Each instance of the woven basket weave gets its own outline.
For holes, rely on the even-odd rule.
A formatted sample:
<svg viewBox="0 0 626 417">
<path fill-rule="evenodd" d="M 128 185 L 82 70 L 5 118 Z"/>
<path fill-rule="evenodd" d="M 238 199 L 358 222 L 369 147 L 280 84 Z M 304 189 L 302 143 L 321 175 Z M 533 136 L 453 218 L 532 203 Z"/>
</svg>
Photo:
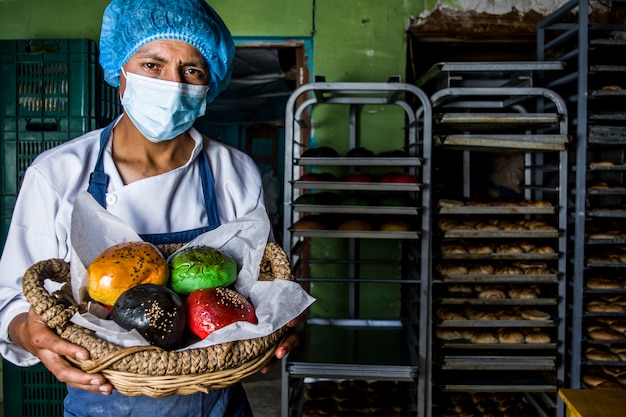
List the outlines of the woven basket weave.
<svg viewBox="0 0 626 417">
<path fill-rule="evenodd" d="M 226 387 L 260 370 L 272 359 L 275 349 L 283 339 L 288 331 L 285 327 L 267 336 L 251 339 L 224 343 L 203 348 L 189 349 L 177 352 L 163 350 L 154 346 L 122 347 L 96 337 L 92 331 L 70 322 L 71 317 L 77 312 L 85 312 L 86 304 L 77 304 L 73 299 L 70 284 L 70 265 L 62 259 L 51 259 L 36 263 L 27 270 L 23 279 L 24 294 L 34 309 L 51 328 L 63 339 L 83 347 L 90 352 L 90 360 L 67 359 L 84 371 L 90 373 L 102 373 L 120 393 L 130 396 L 143 395 L 158 398 L 174 394 L 185 395 Z M 265 249 L 260 268 L 259 280 L 284 279 L 294 281 L 289 261 L 281 246 L 270 242 Z M 43 287 L 46 279 L 65 284 L 60 290 L 51 294 Z M 167 257 L 182 245 L 158 245 L 159 250 Z"/>
</svg>

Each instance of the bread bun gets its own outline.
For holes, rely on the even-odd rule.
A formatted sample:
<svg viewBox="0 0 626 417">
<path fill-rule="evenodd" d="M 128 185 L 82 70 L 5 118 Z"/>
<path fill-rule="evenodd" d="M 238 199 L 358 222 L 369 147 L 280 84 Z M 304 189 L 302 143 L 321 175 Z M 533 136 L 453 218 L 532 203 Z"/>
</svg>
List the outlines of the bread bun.
<svg viewBox="0 0 626 417">
<path fill-rule="evenodd" d="M 142 241 L 127 242 L 111 246 L 101 253 L 87 268 L 88 286 L 89 296 L 94 300 L 108 306 L 113 306 L 118 297 L 125 291 L 140 284 L 147 284 L 166 285 L 169 277 L 168 265 L 164 257 L 155 245 Z"/>
<path fill-rule="evenodd" d="M 441 250 L 442 254 L 466 254 L 468 253 L 466 248 L 462 245 L 458 244 L 442 244 L 441 246 Z"/>
<path fill-rule="evenodd" d="M 465 338 L 469 341 L 473 343 L 482 344 L 498 344 L 498 339 L 494 333 L 490 331 L 478 330 L 470 330 L 465 332 Z"/>
<path fill-rule="evenodd" d="M 485 286 L 478 294 L 478 299 L 505 299 L 506 295 L 504 287 L 500 286 Z"/>
<path fill-rule="evenodd" d="M 351 220 L 346 220 L 340 223 L 337 230 L 348 230 L 365 231 L 369 231 L 373 230 L 372 226 L 368 221 L 353 219 L 349 219 Z"/>
<path fill-rule="evenodd" d="M 585 355 L 586 359 L 594 361 L 619 361 L 619 356 L 603 349 L 600 349 L 596 347 L 588 347 L 585 351 Z"/>
<path fill-rule="evenodd" d="M 411 229 L 411 225 L 405 221 L 397 220 L 389 220 L 382 222 L 379 226 L 379 231 L 408 231 Z"/>
<path fill-rule="evenodd" d="M 532 309 L 522 309 L 521 308 L 520 313 L 523 319 L 528 320 L 549 320 L 551 317 L 549 313 L 540 310 Z"/>
<path fill-rule="evenodd" d="M 292 225 L 292 229 L 299 230 L 323 230 L 328 229 L 328 224 L 317 216 L 311 215 L 313 216 L 306 216 L 300 219 Z"/>
<path fill-rule="evenodd" d="M 171 257 L 169 262 L 170 270 L 170 286 L 177 294 L 187 295 L 197 289 L 206 288 L 225 287 L 231 285 L 237 280 L 238 268 L 236 261 L 228 254 L 221 250 L 207 246 L 186 247 Z"/>
<path fill-rule="evenodd" d="M 459 340 L 463 338 L 462 332 L 456 329 L 451 329 L 440 328 L 436 329 L 435 334 L 438 339 L 449 341 L 454 340 Z"/>
<path fill-rule="evenodd" d="M 593 329 L 588 332 L 590 337 L 595 340 L 620 340 L 626 338 L 622 333 L 608 329 Z"/>
<path fill-rule="evenodd" d="M 445 264 L 441 264 L 437 266 L 438 271 L 443 275 L 464 275 L 468 273 L 468 271 L 467 267 L 463 265 Z"/>
<path fill-rule="evenodd" d="M 499 342 L 505 344 L 520 344 L 525 342 L 524 334 L 517 330 L 506 328 L 499 328 L 497 332 Z"/>
<path fill-rule="evenodd" d="M 525 333 L 525 342 L 531 344 L 545 344 L 550 343 L 551 339 L 549 334 L 539 329 L 527 329 Z"/>
</svg>

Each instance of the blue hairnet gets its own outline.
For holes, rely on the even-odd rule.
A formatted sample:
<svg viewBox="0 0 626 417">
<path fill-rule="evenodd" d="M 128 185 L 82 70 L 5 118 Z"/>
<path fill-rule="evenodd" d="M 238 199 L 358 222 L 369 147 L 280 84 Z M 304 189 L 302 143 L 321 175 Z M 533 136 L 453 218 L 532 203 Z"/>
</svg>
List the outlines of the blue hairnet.
<svg viewBox="0 0 626 417">
<path fill-rule="evenodd" d="M 208 63 L 210 79 L 207 102 L 213 101 L 226 87 L 230 80 L 235 47 L 229 31 L 220 17 L 204 0 L 113 0 L 107 7 L 104 12 L 100 40 L 100 53 L 99 60 L 104 72 L 105 80 L 114 87 L 118 87 L 121 69 L 135 52 L 144 45 L 156 40 L 169 39 L 185 41 L 199 50 Z"/>
</svg>

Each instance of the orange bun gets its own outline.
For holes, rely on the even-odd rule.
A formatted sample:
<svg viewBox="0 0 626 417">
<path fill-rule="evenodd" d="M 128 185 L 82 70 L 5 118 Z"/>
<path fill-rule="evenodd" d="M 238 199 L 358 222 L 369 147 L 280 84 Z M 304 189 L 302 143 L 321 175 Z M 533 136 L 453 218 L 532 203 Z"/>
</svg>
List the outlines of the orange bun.
<svg viewBox="0 0 626 417">
<path fill-rule="evenodd" d="M 146 284 L 167 285 L 169 274 L 166 260 L 155 245 L 147 242 L 140 241 L 138 242 L 127 242 L 111 246 L 99 255 L 90 265 L 87 270 L 88 278 L 88 293 L 92 299 L 108 306 L 112 306 L 120 295 L 128 289 L 140 284 Z"/>
</svg>

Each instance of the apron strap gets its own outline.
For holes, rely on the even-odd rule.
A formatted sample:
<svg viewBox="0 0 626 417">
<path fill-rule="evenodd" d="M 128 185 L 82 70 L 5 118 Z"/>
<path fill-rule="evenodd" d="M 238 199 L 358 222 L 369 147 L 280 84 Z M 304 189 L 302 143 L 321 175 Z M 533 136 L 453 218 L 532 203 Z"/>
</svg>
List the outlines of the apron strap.
<svg viewBox="0 0 626 417">
<path fill-rule="evenodd" d="M 102 130 L 100 137 L 100 145 L 97 162 L 92 173 L 90 174 L 89 185 L 87 190 L 102 207 L 106 208 L 106 192 L 109 180 L 109 176 L 104 171 L 103 155 L 106 143 L 116 121 L 114 121 Z"/>
</svg>

